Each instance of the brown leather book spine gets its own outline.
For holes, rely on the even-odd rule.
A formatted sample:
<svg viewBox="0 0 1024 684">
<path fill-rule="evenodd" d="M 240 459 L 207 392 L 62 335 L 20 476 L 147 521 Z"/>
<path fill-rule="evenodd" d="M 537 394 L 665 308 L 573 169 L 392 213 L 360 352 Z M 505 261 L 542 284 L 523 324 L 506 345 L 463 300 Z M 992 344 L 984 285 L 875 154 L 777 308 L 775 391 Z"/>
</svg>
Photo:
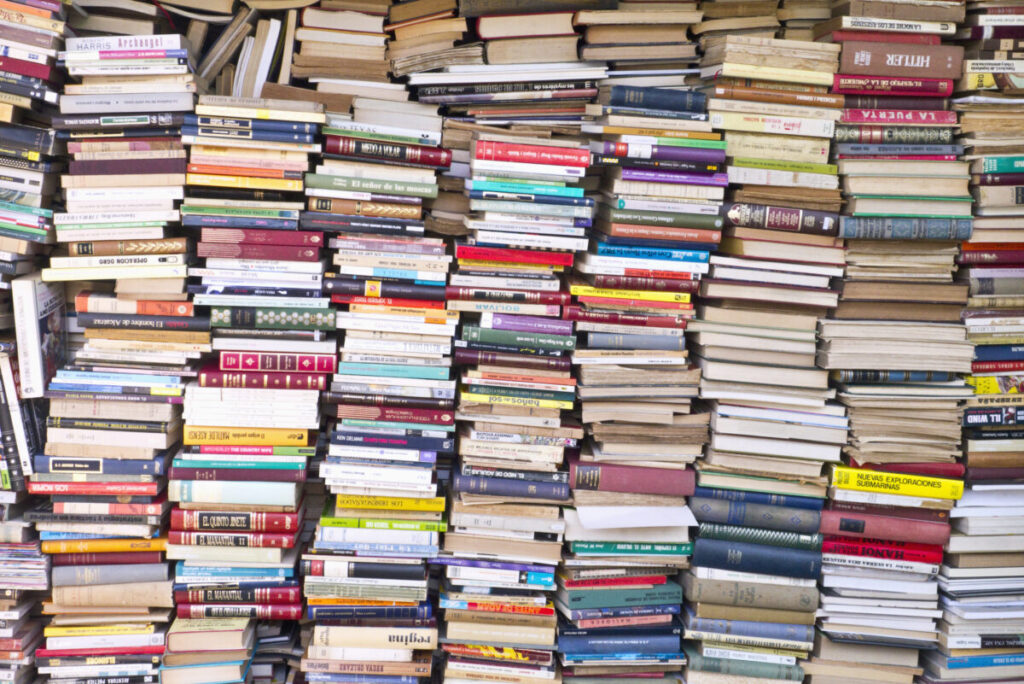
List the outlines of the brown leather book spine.
<svg viewBox="0 0 1024 684">
<path fill-rule="evenodd" d="M 950 45 L 922 45 L 857 41 L 851 41 L 844 44 L 840 60 L 840 73 L 847 74 L 895 77 L 916 77 L 956 79 L 962 75 L 963 47 Z"/>
</svg>

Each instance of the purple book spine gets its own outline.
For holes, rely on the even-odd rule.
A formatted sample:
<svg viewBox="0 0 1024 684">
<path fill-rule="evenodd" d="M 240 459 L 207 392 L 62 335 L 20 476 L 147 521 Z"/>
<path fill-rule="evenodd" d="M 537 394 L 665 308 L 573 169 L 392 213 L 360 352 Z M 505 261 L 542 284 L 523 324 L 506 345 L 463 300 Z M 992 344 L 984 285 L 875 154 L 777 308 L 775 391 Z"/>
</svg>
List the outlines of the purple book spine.
<svg viewBox="0 0 1024 684">
<path fill-rule="evenodd" d="M 603 153 L 628 158 L 721 163 L 726 160 L 726 150 L 679 146 L 663 146 L 640 143 L 619 143 L 604 141 L 603 146 Z"/>
<path fill-rule="evenodd" d="M 682 173 L 653 169 L 623 168 L 621 176 L 623 180 L 655 182 L 723 187 L 728 186 L 728 175 L 719 173 L 715 174 L 702 174 Z"/>
<path fill-rule="evenodd" d="M 493 329 L 523 332 L 530 332 L 561 335 L 573 335 L 573 322 L 571 321 L 530 316 L 515 316 L 496 313 L 490 313 L 490 326 L 485 326 Z"/>
</svg>

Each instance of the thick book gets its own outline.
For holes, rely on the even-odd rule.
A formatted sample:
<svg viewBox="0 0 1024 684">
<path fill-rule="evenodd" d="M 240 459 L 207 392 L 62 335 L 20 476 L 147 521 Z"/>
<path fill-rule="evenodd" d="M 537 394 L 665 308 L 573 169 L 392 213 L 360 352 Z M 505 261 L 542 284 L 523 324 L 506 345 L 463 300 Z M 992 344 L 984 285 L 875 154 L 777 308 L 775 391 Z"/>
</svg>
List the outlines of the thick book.
<svg viewBox="0 0 1024 684">
<path fill-rule="evenodd" d="M 789 577 L 816 579 L 819 575 L 821 568 L 821 552 L 796 549 L 788 549 L 772 546 L 714 539 L 698 538 L 694 547 L 693 561 L 694 566 L 716 568 L 750 573 L 779 575 Z"/>
</svg>

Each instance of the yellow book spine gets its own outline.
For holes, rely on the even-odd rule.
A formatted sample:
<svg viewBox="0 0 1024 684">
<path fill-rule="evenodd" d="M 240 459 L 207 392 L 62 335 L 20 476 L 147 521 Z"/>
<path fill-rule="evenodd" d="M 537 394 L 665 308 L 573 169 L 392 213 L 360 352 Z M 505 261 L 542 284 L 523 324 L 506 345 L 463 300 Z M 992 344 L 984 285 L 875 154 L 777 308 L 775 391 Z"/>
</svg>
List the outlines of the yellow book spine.
<svg viewBox="0 0 1024 684">
<path fill-rule="evenodd" d="M 722 66 L 720 77 L 760 79 L 774 81 L 827 86 L 832 86 L 834 79 L 832 73 L 800 69 L 779 68 L 774 66 L 756 65 L 743 64 L 730 62 L 725 62 Z"/>
<path fill-rule="evenodd" d="M 877 492 L 917 497 L 956 500 L 963 496 L 963 481 L 957 480 L 922 476 L 911 474 L 856 469 L 840 466 L 833 466 L 833 486 L 842 489 L 860 491 Z"/>
<path fill-rule="evenodd" d="M 468 267 L 478 267 L 483 269 L 510 270 L 528 270 L 533 271 L 537 270 L 554 271 L 552 272 L 561 271 L 565 268 L 559 265 L 518 263 L 508 262 L 500 262 L 466 259 L 459 259 L 459 264 Z"/>
<path fill-rule="evenodd" d="M 2 21 L 60 34 L 64 33 L 65 22 L 48 18 L 19 10 L 18 5 L 14 3 L 4 2 L 0 7 L 0 21 Z"/>
<path fill-rule="evenodd" d="M 75 636 L 98 635 L 134 635 L 151 634 L 155 632 L 155 624 L 143 624 L 123 623 L 121 624 L 97 625 L 69 626 L 48 626 L 44 628 L 44 636 Z"/>
<path fill-rule="evenodd" d="M 15 107 L 29 108 L 33 106 L 34 102 L 31 98 L 0 92 L 0 102 Z"/>
<path fill-rule="evenodd" d="M 602 133 L 612 135 L 636 135 L 658 137 L 709 140 L 720 140 L 722 136 L 718 133 L 714 133 L 689 131 L 683 131 L 675 129 L 650 128 L 627 126 L 607 125 L 602 127 Z"/>
<path fill-rule="evenodd" d="M 198 426 L 190 425 L 185 428 L 183 440 L 185 445 L 235 445 L 272 446 L 306 446 L 309 441 L 309 435 L 307 430 L 301 430 L 282 428 L 243 428 Z"/>
<path fill-rule="evenodd" d="M 969 73 L 964 75 L 958 82 L 956 90 L 961 91 L 976 90 L 993 89 L 997 88 L 994 74 L 989 71 L 984 73 Z"/>
<path fill-rule="evenodd" d="M 429 512 L 443 512 L 445 508 L 445 497 L 419 498 L 393 497 L 366 496 L 362 495 L 337 495 L 336 507 L 341 508 L 384 510 L 422 511 Z"/>
<path fill-rule="evenodd" d="M 1018 376 L 967 376 L 964 381 L 974 388 L 974 394 L 1016 394 L 1020 393 L 1019 383 L 1021 378 Z"/>
<path fill-rule="evenodd" d="M 381 600 L 365 599 L 327 598 L 318 598 L 308 597 L 306 600 L 308 605 L 321 605 L 325 606 L 332 605 L 340 605 L 397 606 L 414 606 L 419 605 L 418 602 L 393 601 Z"/>
<path fill-rule="evenodd" d="M 573 401 L 568 401 L 506 396 L 499 396 L 469 392 L 463 390 L 460 395 L 462 400 L 469 403 L 521 406 L 533 408 L 550 408 L 571 410 L 574 405 Z"/>
<path fill-rule="evenodd" d="M 737 651 L 744 651 L 744 652 L 796 657 L 801 659 L 806 658 L 806 652 L 804 651 L 779 648 L 763 647 L 738 644 L 727 644 L 715 642 L 708 640 L 703 640 L 703 647 L 722 648 Z"/>
<path fill-rule="evenodd" d="M 51 540 L 41 542 L 41 551 L 46 554 L 71 553 L 141 552 L 152 551 L 164 551 L 166 547 L 166 538 L 154 538 L 152 539 L 94 539 L 72 540 Z"/>
<path fill-rule="evenodd" d="M 187 173 L 186 178 L 186 184 L 191 185 L 246 189 L 259 189 L 298 192 L 303 191 L 303 181 L 298 179 L 263 178 L 242 176 L 194 173 Z"/>
<path fill-rule="evenodd" d="M 579 296 L 588 296 L 621 299 L 631 299 L 649 301 L 685 303 L 689 303 L 691 299 L 691 293 L 658 292 L 654 291 L 634 290 L 601 288 L 583 285 L 572 285 L 570 288 L 571 294 Z"/>
</svg>

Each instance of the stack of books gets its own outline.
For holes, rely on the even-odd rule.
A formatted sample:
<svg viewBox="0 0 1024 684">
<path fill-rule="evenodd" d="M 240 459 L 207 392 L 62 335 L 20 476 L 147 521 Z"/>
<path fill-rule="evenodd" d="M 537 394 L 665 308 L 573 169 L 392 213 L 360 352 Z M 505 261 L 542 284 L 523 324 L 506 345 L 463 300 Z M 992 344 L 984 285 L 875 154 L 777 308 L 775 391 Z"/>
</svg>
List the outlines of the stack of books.
<svg viewBox="0 0 1024 684">
<path fill-rule="evenodd" d="M 299 45 L 292 57 L 291 76 L 297 78 L 326 79 L 326 83 L 341 81 L 353 85 L 359 82 L 364 87 L 373 87 L 377 83 L 388 83 L 388 67 L 385 59 L 387 35 L 383 30 L 390 2 L 353 3 L 353 8 L 333 7 L 345 3 L 325 2 L 301 9 L 301 19 L 294 36 Z M 342 91 L 326 89 L 330 92 Z"/>
<path fill-rule="evenodd" d="M 93 525 L 98 534 L 42 541 L 41 551 L 51 556 L 55 574 L 49 600 L 42 603 L 42 613 L 51 617 L 44 631 L 44 641 L 35 654 L 41 673 L 55 680 L 81 678 L 83 667 L 96 665 L 91 659 L 99 654 L 105 657 L 104 667 L 86 671 L 100 682 L 112 684 L 122 677 L 141 678 L 156 677 L 165 648 L 165 639 L 174 604 L 171 580 L 153 578 L 166 576 L 167 565 L 162 561 L 166 538 L 143 539 L 102 534 L 102 530 L 118 524 Z"/>
<path fill-rule="evenodd" d="M 361 620 L 347 621 L 343 620 L 315 624 L 311 632 L 307 652 L 310 656 L 302 662 L 317 669 L 310 681 L 337 681 L 355 676 L 377 682 L 394 681 L 398 678 L 411 683 L 430 676 L 433 651 L 438 647 L 438 628 L 431 620 L 384 621 L 383 624 Z M 334 662 L 323 663 L 313 660 L 313 654 L 332 653 Z M 360 563 L 350 563 L 354 569 Z"/>
<path fill-rule="evenodd" d="M 466 17 L 456 17 L 453 9 L 438 11 L 436 4 L 420 2 L 404 2 L 393 6 L 389 9 L 386 30 L 393 33 L 387 44 L 387 59 L 396 78 L 417 72 L 435 70 L 452 64 L 483 64 L 483 47 L 478 43 L 470 43 L 456 47 L 455 43 L 461 41 L 468 27 Z"/>
<path fill-rule="evenodd" d="M 662 75 L 668 72 L 683 73 L 697 57 L 696 45 L 688 36 L 688 29 L 702 19 L 702 12 L 689 3 L 669 2 L 648 4 L 640 2 L 621 2 L 616 10 L 586 9 L 575 12 L 574 24 L 585 29 L 580 55 L 583 60 L 612 62 L 611 75 L 632 76 Z"/>
<path fill-rule="evenodd" d="M 178 617 L 167 632 L 167 649 L 160 672 L 160 681 L 169 684 L 185 684 L 192 682 L 240 683 L 252 680 L 250 661 L 253 655 L 256 636 L 256 621 L 243 617 L 226 617 L 210 619 L 187 619 Z"/>
<path fill-rule="evenodd" d="M 60 70 L 55 62 L 62 45 L 65 23 L 64 6 L 58 2 L 31 3 L 11 0 L 4 2 L 0 16 L 0 161 L 0 324 L 6 320 L 5 328 L 11 328 L 10 310 L 9 283 L 12 277 L 33 270 L 32 256 L 43 251 L 45 245 L 53 242 L 51 198 L 57 187 L 57 177 L 64 164 L 55 156 L 64 154 L 64 142 L 58 139 L 50 125 L 51 110 L 59 98 L 54 84 L 60 81 Z"/>
<path fill-rule="evenodd" d="M 700 4 L 703 14 L 702 21 L 692 29 L 700 38 L 700 47 L 702 52 L 706 52 L 725 39 L 729 34 L 761 38 L 774 38 L 780 26 L 778 15 L 779 0 L 708 0 Z"/>
<path fill-rule="evenodd" d="M 290 644 L 298 635 L 265 622 L 301 618 L 301 596 L 295 576 L 303 518 L 303 496 L 309 461 L 317 452 L 320 425 L 320 391 L 336 367 L 333 312 L 321 290 L 323 233 L 301 227 L 303 175 L 308 169 L 308 155 L 321 149 L 314 140 L 325 117 L 320 103 L 211 96 L 203 95 L 196 108 L 197 124 L 185 138 L 191 153 L 183 222 L 198 234 L 197 254 L 206 261 L 189 272 L 202 280 L 190 287 L 195 305 L 209 307 L 214 357 L 207 359 L 185 391 L 185 447 L 172 464 L 168 498 L 174 502 L 167 555 L 176 561 L 177 617 L 182 621 L 241 618 L 230 631 L 246 633 L 244 650 L 252 651 L 253 629 L 262 637 L 270 633 Z M 197 655 L 212 668 L 197 677 L 211 682 L 225 666 L 233 673 L 239 653 Z M 182 656 L 182 672 L 198 661 Z M 262 663 L 262 677 L 274 666 Z"/>
<path fill-rule="evenodd" d="M 21 516 L 25 505 L 23 493 L 5 491 L 0 494 L 2 502 L 3 521 L 0 525 L 0 580 L 4 588 L 0 598 L 0 618 L 3 622 L 0 632 L 0 671 L 9 681 L 19 684 L 32 681 L 38 665 L 35 652 L 42 642 L 43 623 L 39 615 L 39 600 L 44 597 L 50 585 L 50 557 L 41 553 L 40 544 L 31 525 Z"/>
<path fill-rule="evenodd" d="M 814 41 L 814 29 L 817 24 L 827 20 L 831 17 L 830 3 L 826 0 L 782 0 L 777 15 L 782 27 L 778 37 L 790 40 Z"/>
</svg>

